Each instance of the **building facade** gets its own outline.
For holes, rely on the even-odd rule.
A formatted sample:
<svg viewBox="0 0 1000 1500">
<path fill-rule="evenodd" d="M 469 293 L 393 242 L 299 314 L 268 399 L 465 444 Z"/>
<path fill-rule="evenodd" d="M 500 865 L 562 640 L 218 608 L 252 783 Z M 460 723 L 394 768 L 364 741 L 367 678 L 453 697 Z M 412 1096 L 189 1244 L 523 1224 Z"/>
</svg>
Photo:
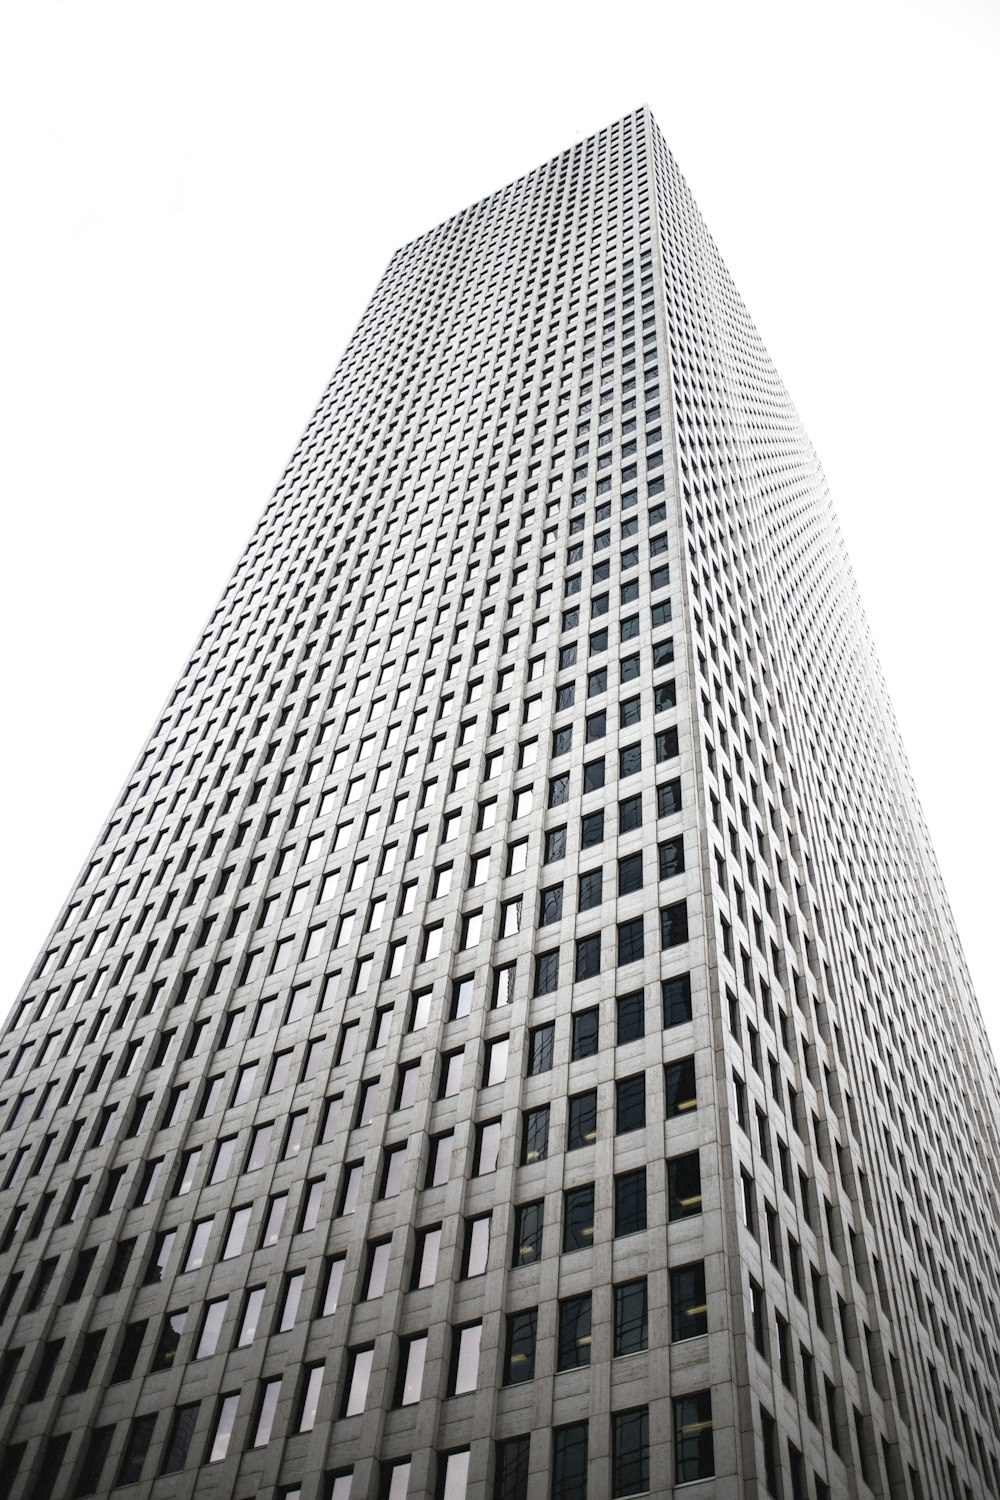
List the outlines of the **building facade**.
<svg viewBox="0 0 1000 1500">
<path fill-rule="evenodd" d="M 451 219 L 396 253 L 52 931 L 0 1040 L 0 1431 L 6 1492 L 20 1500 L 118 1494 L 215 1500 L 589 1500 L 645 1494 L 930 1500 L 1000 1496 L 998 1081 L 817 459 L 650 114 L 643 108 Z"/>
</svg>

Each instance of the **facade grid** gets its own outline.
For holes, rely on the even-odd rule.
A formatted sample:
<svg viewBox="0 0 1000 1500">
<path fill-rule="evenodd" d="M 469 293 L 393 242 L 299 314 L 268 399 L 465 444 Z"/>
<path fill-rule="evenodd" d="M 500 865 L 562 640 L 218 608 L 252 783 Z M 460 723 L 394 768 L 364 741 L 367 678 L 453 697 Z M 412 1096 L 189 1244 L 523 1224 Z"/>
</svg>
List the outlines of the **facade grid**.
<svg viewBox="0 0 1000 1500">
<path fill-rule="evenodd" d="M 1000 1497 L 998 1081 L 819 462 L 649 112 L 641 108 L 397 251 L 48 939 L 0 1040 L 0 1446 L 13 1500 L 133 1494 L 242 1500 L 573 1500 L 668 1494 L 924 1500 Z"/>
</svg>

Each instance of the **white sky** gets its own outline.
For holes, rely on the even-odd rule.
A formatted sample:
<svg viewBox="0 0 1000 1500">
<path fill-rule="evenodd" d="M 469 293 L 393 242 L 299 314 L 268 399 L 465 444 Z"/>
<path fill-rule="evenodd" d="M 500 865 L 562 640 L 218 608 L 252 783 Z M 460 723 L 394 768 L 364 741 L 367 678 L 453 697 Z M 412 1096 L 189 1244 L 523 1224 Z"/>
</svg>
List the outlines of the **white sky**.
<svg viewBox="0 0 1000 1500">
<path fill-rule="evenodd" d="M 662 0 L 655 4 L 366 5 L 257 0 L 7 0 L 0 23 L 0 202 L 3 206 L 0 483 L 9 511 L 2 583 L 7 706 L 0 1013 L 20 984 L 393 249 L 642 102 L 650 103 L 824 461 L 981 1000 L 1000 1051 L 1000 994 L 990 944 L 997 925 L 996 692 L 997 423 L 1000 355 L 1000 11 L 992 0 L 791 0 Z"/>
</svg>

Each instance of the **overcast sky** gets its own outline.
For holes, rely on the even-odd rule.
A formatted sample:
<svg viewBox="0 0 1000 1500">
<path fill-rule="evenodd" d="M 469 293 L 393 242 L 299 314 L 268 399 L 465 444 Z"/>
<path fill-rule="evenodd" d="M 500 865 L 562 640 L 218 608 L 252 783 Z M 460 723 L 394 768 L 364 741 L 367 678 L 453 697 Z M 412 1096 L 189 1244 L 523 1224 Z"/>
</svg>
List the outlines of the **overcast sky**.
<svg viewBox="0 0 1000 1500">
<path fill-rule="evenodd" d="M 4 223 L 0 482 L 8 511 L 2 594 L 6 664 L 4 925 L 0 1011 L 13 997 L 394 248 L 644 101 L 650 103 L 824 462 L 984 1011 L 1000 1048 L 1000 994 L 991 947 L 997 928 L 997 418 L 1000 411 L 999 12 L 994 0 L 664 1 L 654 4 L 357 5 L 236 0 L 7 0 L 0 23 L 0 189 Z"/>
</svg>

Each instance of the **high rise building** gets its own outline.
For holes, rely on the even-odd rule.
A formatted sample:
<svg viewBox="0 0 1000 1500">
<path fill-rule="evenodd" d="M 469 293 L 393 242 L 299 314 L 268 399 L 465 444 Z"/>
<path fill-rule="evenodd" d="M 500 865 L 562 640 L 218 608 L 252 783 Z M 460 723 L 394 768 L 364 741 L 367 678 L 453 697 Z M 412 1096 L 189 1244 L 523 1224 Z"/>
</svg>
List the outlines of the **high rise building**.
<svg viewBox="0 0 1000 1500">
<path fill-rule="evenodd" d="M 129 1494 L 233 1500 L 605 1500 L 701 1482 L 697 1495 L 960 1500 L 1000 1494 L 997 1079 L 818 461 L 649 113 L 638 110 L 397 252 L 54 927 L 0 1042 L 0 1376 L 6 1492 L 18 1500 Z"/>
</svg>

